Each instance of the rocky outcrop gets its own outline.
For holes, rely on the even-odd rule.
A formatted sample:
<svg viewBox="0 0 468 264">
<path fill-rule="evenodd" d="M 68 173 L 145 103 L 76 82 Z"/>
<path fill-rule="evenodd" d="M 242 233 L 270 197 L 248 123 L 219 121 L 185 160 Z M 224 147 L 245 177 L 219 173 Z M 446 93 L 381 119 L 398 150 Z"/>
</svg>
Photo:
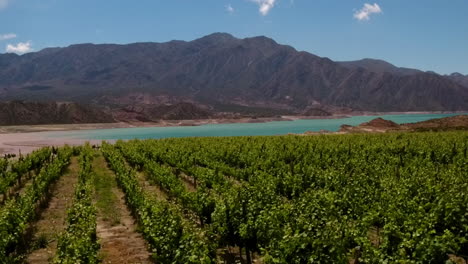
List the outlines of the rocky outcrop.
<svg viewBox="0 0 468 264">
<path fill-rule="evenodd" d="M 369 122 L 363 123 L 357 126 L 343 125 L 340 128 L 339 132 L 346 133 L 380 132 L 399 131 L 434 131 L 457 130 L 468 130 L 468 115 L 459 115 L 457 116 L 448 117 L 437 119 L 433 119 L 425 121 L 413 123 L 398 124 L 392 121 L 379 118 L 374 119 Z"/>
<path fill-rule="evenodd" d="M 383 128 L 391 129 L 395 128 L 399 128 L 399 125 L 396 123 L 392 121 L 383 119 L 384 118 L 378 118 L 374 119 L 369 122 L 362 123 L 362 124 L 358 126 L 362 127 L 366 127 Z"/>
</svg>

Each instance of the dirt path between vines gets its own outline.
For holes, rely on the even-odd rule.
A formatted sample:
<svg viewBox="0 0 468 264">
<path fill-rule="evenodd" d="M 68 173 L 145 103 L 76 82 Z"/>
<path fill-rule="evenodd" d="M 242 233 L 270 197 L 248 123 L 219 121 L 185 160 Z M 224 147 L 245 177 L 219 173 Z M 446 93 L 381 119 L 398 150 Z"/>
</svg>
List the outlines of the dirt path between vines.
<svg viewBox="0 0 468 264">
<path fill-rule="evenodd" d="M 153 195 L 152 196 L 158 200 L 163 201 L 167 200 L 168 198 L 168 194 L 162 189 L 157 185 L 151 183 L 148 179 L 146 172 L 142 171 L 137 171 L 136 175 L 139 183 L 141 187 L 149 193 Z"/>
<path fill-rule="evenodd" d="M 227 247 L 218 248 L 216 252 L 217 256 L 217 263 L 235 264 L 240 263 L 242 264 L 247 263 L 246 259 L 245 250 L 243 255 L 241 253 L 239 247 L 233 247 L 225 246 Z M 150 182 L 147 175 L 145 171 L 140 171 L 136 173 L 137 179 L 141 187 L 154 198 L 159 201 L 169 201 L 170 200 L 168 196 L 165 191 L 158 186 Z M 179 176 L 188 191 L 196 192 L 195 182 L 195 178 L 182 172 L 181 171 Z M 203 228 L 198 218 L 194 214 L 187 211 L 180 211 L 181 214 L 184 215 L 186 221 L 191 224 L 194 224 L 194 227 L 199 228 Z M 260 257 L 255 253 L 252 254 L 253 263 L 261 264 Z"/>
<path fill-rule="evenodd" d="M 105 160 L 100 153 L 93 161 L 93 169 L 95 173 L 96 205 L 98 209 L 97 230 L 97 235 L 101 245 L 100 254 L 103 263 L 153 263 L 150 257 L 150 253 L 148 250 L 148 246 L 141 234 L 137 232 L 137 227 L 135 221 L 125 203 L 124 194 L 117 185 L 115 174 L 108 168 Z"/>
<path fill-rule="evenodd" d="M 178 176 L 181 179 L 185 186 L 188 191 L 192 192 L 196 192 L 197 189 L 196 184 L 195 178 L 193 176 L 189 176 L 183 172 L 180 172 Z"/>
<path fill-rule="evenodd" d="M 36 264 L 49 263 L 55 255 L 57 247 L 57 240 L 61 232 L 63 232 L 66 226 L 65 222 L 67 213 L 67 209 L 71 204 L 73 200 L 75 186 L 78 180 L 79 165 L 78 164 L 78 157 L 72 157 L 70 164 L 66 172 L 59 179 L 53 187 L 52 196 L 47 208 L 41 213 L 40 218 L 34 225 L 33 229 L 34 231 L 32 245 L 34 248 L 42 247 L 31 252 L 27 258 L 27 263 Z"/>
</svg>

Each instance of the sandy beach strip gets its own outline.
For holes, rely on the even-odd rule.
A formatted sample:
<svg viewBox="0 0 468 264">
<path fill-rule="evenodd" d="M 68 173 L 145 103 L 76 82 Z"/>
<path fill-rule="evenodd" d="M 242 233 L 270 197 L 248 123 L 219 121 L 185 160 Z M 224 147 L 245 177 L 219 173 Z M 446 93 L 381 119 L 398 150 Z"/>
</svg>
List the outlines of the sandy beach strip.
<svg viewBox="0 0 468 264">
<path fill-rule="evenodd" d="M 39 125 L 27 125 L 5 126 L 0 126 L 0 136 L 5 134 L 16 133 L 31 133 L 36 132 L 59 131 L 90 130 L 101 129 L 124 128 L 147 127 L 163 127 L 186 126 L 196 126 L 212 124 L 223 124 L 246 123 L 265 123 L 275 121 L 289 121 L 315 119 L 342 119 L 354 116 L 369 116 L 392 115 L 432 114 L 467 114 L 467 111 L 457 111 L 453 112 L 445 111 L 441 111 L 399 112 L 370 112 L 362 111 L 360 112 L 339 113 L 329 116 L 312 116 L 290 115 L 286 115 L 274 117 L 260 117 L 256 118 L 252 117 L 230 118 L 216 118 L 208 119 L 186 120 L 161 120 L 153 122 L 128 122 L 106 123 L 80 124 L 61 124 Z"/>
<path fill-rule="evenodd" d="M 27 154 L 37 149 L 48 146 L 62 146 L 66 145 L 75 146 L 84 144 L 86 142 L 90 142 L 90 144 L 100 144 L 102 140 L 92 140 L 80 139 L 69 137 L 52 137 L 52 133 L 51 135 L 50 132 L 32 132 L 28 133 L 12 133 L 0 134 L 0 155 L 9 154 L 13 154 L 20 155 L 18 153 Z"/>
</svg>

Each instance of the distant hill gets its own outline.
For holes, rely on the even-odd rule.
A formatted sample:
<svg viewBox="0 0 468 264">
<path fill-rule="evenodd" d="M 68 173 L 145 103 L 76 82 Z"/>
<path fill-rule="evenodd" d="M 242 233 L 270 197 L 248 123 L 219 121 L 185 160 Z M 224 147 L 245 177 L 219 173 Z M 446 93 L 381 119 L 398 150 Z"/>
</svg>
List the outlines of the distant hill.
<svg viewBox="0 0 468 264">
<path fill-rule="evenodd" d="M 468 115 L 460 115 L 456 116 L 448 117 L 444 118 L 434 119 L 413 123 L 402 124 L 401 126 L 410 130 L 423 131 L 430 130 L 434 131 L 455 130 L 468 130 Z"/>
<path fill-rule="evenodd" d="M 0 103 L 0 125 L 26 125 L 49 124 L 70 124 L 93 123 L 108 123 L 115 122 L 113 117 L 94 107 L 76 104 L 77 103 L 42 103 L 34 102 L 13 101 Z"/>
<path fill-rule="evenodd" d="M 457 115 L 455 116 L 432 119 L 424 121 L 412 123 L 396 124 L 398 123 L 380 118 L 373 119 L 369 122 L 363 123 L 357 126 L 343 125 L 340 128 L 339 132 L 352 133 L 382 132 L 395 131 L 439 131 L 462 130 L 468 130 L 468 115 Z"/>
<path fill-rule="evenodd" d="M 107 44 L 82 44 L 61 48 L 52 48 L 22 55 L 0 54 L 0 100 L 44 100 L 67 101 L 104 106 L 117 113 L 135 106 L 164 111 L 164 107 L 189 103 L 197 109 L 194 117 L 208 116 L 204 111 L 211 113 L 230 112 L 253 112 L 277 114 L 300 114 L 312 109 L 317 113 L 347 110 L 372 111 L 441 111 L 468 110 L 468 90 L 461 81 L 441 75 L 396 67 L 386 62 L 368 59 L 356 62 L 336 62 L 305 52 L 300 52 L 289 46 L 279 44 L 266 36 L 239 39 L 225 33 L 216 33 L 191 41 L 172 41 L 164 43 L 137 43 L 125 45 Z M 185 107 L 176 116 L 191 117 L 189 106 Z M 154 115 L 172 119 L 161 112 Z"/>
</svg>

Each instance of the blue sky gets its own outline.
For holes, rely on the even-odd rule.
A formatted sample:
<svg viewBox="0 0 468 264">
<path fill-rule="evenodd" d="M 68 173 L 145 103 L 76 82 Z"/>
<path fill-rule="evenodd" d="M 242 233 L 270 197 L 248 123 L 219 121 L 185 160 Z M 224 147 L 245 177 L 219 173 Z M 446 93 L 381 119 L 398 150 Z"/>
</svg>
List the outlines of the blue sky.
<svg viewBox="0 0 468 264">
<path fill-rule="evenodd" d="M 0 52 L 18 52 L 37 51 L 46 47 L 66 46 L 78 43 L 127 43 L 153 41 L 163 42 L 175 39 L 192 40 L 214 32 L 227 32 L 241 38 L 260 35 L 271 37 L 280 43 L 335 60 L 354 60 L 364 58 L 384 59 L 398 66 L 430 70 L 444 74 L 454 72 L 468 73 L 468 0 L 325 0 L 111 0 L 0 0 Z"/>
</svg>

